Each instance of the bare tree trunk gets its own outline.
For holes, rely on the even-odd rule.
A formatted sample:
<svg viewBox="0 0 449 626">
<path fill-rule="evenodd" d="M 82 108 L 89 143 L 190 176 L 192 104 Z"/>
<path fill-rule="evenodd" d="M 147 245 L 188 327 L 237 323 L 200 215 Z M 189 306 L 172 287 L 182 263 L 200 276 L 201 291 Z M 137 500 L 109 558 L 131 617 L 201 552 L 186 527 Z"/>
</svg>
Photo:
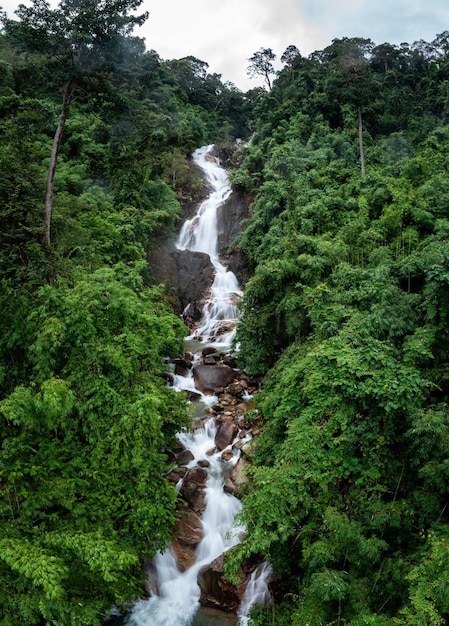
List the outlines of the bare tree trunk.
<svg viewBox="0 0 449 626">
<path fill-rule="evenodd" d="M 57 128 L 54 136 L 48 172 L 46 188 L 45 203 L 45 240 L 49 248 L 51 243 L 50 232 L 54 180 L 58 155 L 63 133 L 70 105 L 74 98 L 76 87 L 76 83 L 70 79 L 64 87 L 62 109 Z"/>
<path fill-rule="evenodd" d="M 363 132 L 362 117 L 360 107 L 358 107 L 358 115 L 359 137 L 360 158 L 361 164 L 361 173 L 363 179 L 365 176 L 365 160 L 364 156 L 363 137 Z"/>
</svg>

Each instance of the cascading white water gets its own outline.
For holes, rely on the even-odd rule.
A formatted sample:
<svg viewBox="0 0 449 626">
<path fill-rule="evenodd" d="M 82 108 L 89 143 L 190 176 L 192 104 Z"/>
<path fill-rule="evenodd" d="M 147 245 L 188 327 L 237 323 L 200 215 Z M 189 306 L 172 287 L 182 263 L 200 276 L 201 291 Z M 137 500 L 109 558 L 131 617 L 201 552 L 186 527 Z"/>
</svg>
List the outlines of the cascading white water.
<svg viewBox="0 0 449 626">
<path fill-rule="evenodd" d="M 248 615 L 252 606 L 256 604 L 265 605 L 269 600 L 268 584 L 271 578 L 272 572 L 271 566 L 268 562 L 264 561 L 253 572 L 247 586 L 244 597 L 239 610 L 239 626 L 246 626 L 250 623 Z"/>
<path fill-rule="evenodd" d="M 193 618 L 199 607 L 199 588 L 197 582 L 198 573 L 203 566 L 210 563 L 221 554 L 238 543 L 244 528 L 234 526 L 234 518 L 242 506 L 240 501 L 232 495 L 225 493 L 222 489 L 226 465 L 236 462 L 235 457 L 228 462 L 222 460 L 222 451 L 209 456 L 205 454 L 215 447 L 215 437 L 217 426 L 212 418 L 205 421 L 204 429 L 197 429 L 194 434 L 183 433 L 178 436 L 180 441 L 195 457 L 186 467 L 191 468 L 197 467 L 198 461 L 207 459 L 210 464 L 207 470 L 209 475 L 206 488 L 206 507 L 202 517 L 203 537 L 197 548 L 196 562 L 184 572 L 179 571 L 174 553 L 171 548 L 157 555 L 153 563 L 153 568 L 156 573 L 157 585 L 157 594 L 152 595 L 149 600 L 139 602 L 134 608 L 132 614 L 127 623 L 137 626 L 186 626 L 192 623 Z"/>
<path fill-rule="evenodd" d="M 200 323 L 190 339 L 199 339 L 204 342 L 213 340 L 216 347 L 223 350 L 230 347 L 234 334 L 233 329 L 237 321 L 237 303 L 242 294 L 236 276 L 221 263 L 218 254 L 217 210 L 228 198 L 232 192 L 225 168 L 221 167 L 217 158 L 212 156 L 213 144 L 196 150 L 193 155 L 194 162 L 201 168 L 212 191 L 205 201 L 201 203 L 196 214 L 192 219 L 185 222 L 181 230 L 177 244 L 178 249 L 202 252 L 208 254 L 215 270 L 215 275 L 210 294 L 204 306 Z"/>
<path fill-rule="evenodd" d="M 224 479 L 230 469 L 237 461 L 241 453 L 237 448 L 229 447 L 232 453 L 230 460 L 224 460 L 222 451 L 211 452 L 215 447 L 216 424 L 214 418 L 206 418 L 204 422 L 204 428 L 198 428 L 192 433 L 182 433 L 178 435 L 179 442 L 194 455 L 187 468 L 197 468 L 200 461 L 208 461 L 204 512 L 202 516 L 203 537 L 196 549 L 196 560 L 185 572 L 179 570 L 176 557 L 171 547 L 156 556 L 152 565 L 155 580 L 153 584 L 151 597 L 136 604 L 126 623 L 130 626 L 193 626 L 199 606 L 200 590 L 197 581 L 199 570 L 239 542 L 245 529 L 234 525 L 234 520 L 241 507 L 240 500 L 223 490 Z M 189 339 L 200 339 L 204 344 L 221 336 L 213 345 L 219 349 L 225 349 L 231 346 L 233 331 L 228 329 L 238 321 L 236 303 L 241 294 L 235 275 L 222 265 L 217 255 L 217 208 L 229 197 L 231 190 L 225 171 L 211 154 L 213 146 L 205 146 L 194 153 L 194 160 L 202 169 L 212 190 L 210 196 L 201 204 L 195 217 L 184 224 L 177 243 L 178 248 L 208 253 L 216 273 L 210 296 L 203 310 L 203 317 L 197 330 Z M 267 590 L 267 569 L 256 571 L 250 581 L 239 614 L 240 624 L 248 624 L 248 610 L 256 602 L 265 601 Z M 173 386 L 179 390 L 196 391 L 192 374 L 185 376 L 173 375 Z M 201 403 L 209 406 L 217 401 L 217 397 L 201 394 Z M 243 443 L 247 440 L 237 437 L 234 443 L 238 440 Z M 229 331 L 223 333 L 224 324 Z"/>
</svg>

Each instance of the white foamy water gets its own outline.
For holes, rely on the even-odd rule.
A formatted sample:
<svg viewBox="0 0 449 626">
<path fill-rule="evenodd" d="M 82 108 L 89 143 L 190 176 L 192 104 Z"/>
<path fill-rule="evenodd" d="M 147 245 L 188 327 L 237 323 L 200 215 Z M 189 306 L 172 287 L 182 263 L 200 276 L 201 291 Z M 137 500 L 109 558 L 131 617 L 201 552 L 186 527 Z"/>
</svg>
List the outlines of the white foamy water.
<svg viewBox="0 0 449 626">
<path fill-rule="evenodd" d="M 184 573 L 179 570 L 174 552 L 170 546 L 164 553 L 158 553 L 153 561 L 151 569 L 151 597 L 136 604 L 126 622 L 127 626 L 190 626 L 199 608 L 200 589 L 197 580 L 200 569 L 240 542 L 245 528 L 235 525 L 234 521 L 241 508 L 240 500 L 223 490 L 223 485 L 227 474 L 242 453 L 231 445 L 233 456 L 226 462 L 222 457 L 223 451 L 211 452 L 215 447 L 215 437 L 218 426 L 213 418 L 204 419 L 203 427 L 190 432 L 179 433 L 178 440 L 194 455 L 187 468 L 196 468 L 201 460 L 208 460 L 205 496 L 205 508 L 202 518 L 203 537 L 196 549 L 196 560 Z M 194 153 L 194 160 L 204 172 L 211 190 L 210 196 L 201 204 L 194 218 L 184 224 L 177 244 L 178 248 L 204 252 L 209 255 L 216 272 L 210 295 L 204 307 L 201 321 L 196 331 L 188 340 L 200 340 L 202 344 L 211 341 L 216 348 L 224 351 L 231 346 L 234 330 L 223 333 L 223 327 L 232 328 L 237 322 L 237 302 L 242 294 L 235 276 L 222 265 L 217 254 L 217 209 L 229 196 L 231 191 L 226 172 L 211 154 L 213 146 L 205 146 Z M 248 624 L 248 613 L 253 603 L 265 603 L 268 595 L 268 566 L 256 570 L 249 581 L 239 614 L 240 624 Z M 190 371 L 187 376 L 173 375 L 173 385 L 175 389 L 199 392 L 195 387 L 193 375 Z M 200 393 L 202 405 L 209 406 L 217 402 L 217 397 Z M 243 443 L 251 437 L 245 439 L 235 438 Z"/>
<path fill-rule="evenodd" d="M 240 500 L 223 491 L 224 478 L 231 465 L 235 463 L 237 457 L 224 462 L 221 450 L 212 455 L 207 455 L 208 451 L 215 448 L 215 437 L 217 426 L 212 418 L 205 421 L 204 429 L 198 429 L 193 433 L 183 433 L 179 435 L 180 442 L 195 456 L 187 467 L 196 467 L 199 460 L 207 458 L 211 466 L 207 467 L 208 477 L 206 488 L 206 507 L 202 517 L 203 538 L 197 546 L 195 563 L 183 573 L 178 568 L 174 553 L 170 547 L 163 553 L 157 554 L 152 564 L 155 577 L 155 590 L 149 600 L 141 601 L 135 606 L 127 624 L 138 626 L 186 626 L 190 624 L 199 607 L 200 590 L 197 581 L 198 573 L 202 567 L 209 564 L 224 552 L 238 544 L 244 531 L 242 527 L 234 526 L 234 518 L 241 508 Z"/>
<path fill-rule="evenodd" d="M 208 254 L 215 270 L 215 277 L 210 292 L 203 309 L 202 318 L 198 327 L 188 339 L 200 339 L 204 342 L 214 341 L 214 346 L 221 350 L 229 349 L 235 334 L 234 330 L 238 317 L 237 304 L 242 294 L 235 274 L 227 269 L 220 261 L 217 250 L 218 243 L 217 216 L 218 209 L 229 197 L 232 191 L 225 169 L 221 167 L 217 158 L 212 156 L 213 144 L 197 149 L 193 155 L 194 162 L 201 168 L 211 189 L 211 193 L 199 206 L 197 213 L 191 220 L 186 220 L 181 230 L 177 244 L 178 249 L 202 252 Z"/>
</svg>

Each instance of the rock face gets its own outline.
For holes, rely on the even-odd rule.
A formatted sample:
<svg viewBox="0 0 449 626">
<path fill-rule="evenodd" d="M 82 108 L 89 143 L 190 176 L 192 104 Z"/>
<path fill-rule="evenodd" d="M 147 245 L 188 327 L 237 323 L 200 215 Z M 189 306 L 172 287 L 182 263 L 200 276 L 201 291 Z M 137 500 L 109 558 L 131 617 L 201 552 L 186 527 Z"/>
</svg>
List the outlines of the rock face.
<svg viewBox="0 0 449 626">
<path fill-rule="evenodd" d="M 249 276 L 247 260 L 242 250 L 237 247 L 230 252 L 229 250 L 230 246 L 242 231 L 242 224 L 245 219 L 249 217 L 249 200 L 244 194 L 234 190 L 228 200 L 218 208 L 217 215 L 218 241 L 218 251 L 220 258 L 224 259 L 225 263 L 229 270 L 235 274 L 241 284 L 245 284 Z"/>
<path fill-rule="evenodd" d="M 214 279 L 215 271 L 208 255 L 204 253 L 186 250 L 172 253 L 177 266 L 177 288 L 178 307 L 188 325 L 200 319 L 204 302 L 205 295 L 210 289 Z"/>
<path fill-rule="evenodd" d="M 239 585 L 234 585 L 228 582 L 224 575 L 224 555 L 221 555 L 211 563 L 200 570 L 198 577 L 198 582 L 200 589 L 200 604 L 204 606 L 214 607 L 231 612 L 236 612 L 240 605 L 248 581 L 246 576 Z"/>
<path fill-rule="evenodd" d="M 227 386 L 233 382 L 235 374 L 234 370 L 227 365 L 217 364 L 211 365 L 199 364 L 193 367 L 193 374 L 196 387 L 204 393 L 213 394 L 216 389 L 223 388 Z"/>
<path fill-rule="evenodd" d="M 213 282 L 215 271 L 208 255 L 204 253 L 185 250 L 180 252 L 176 247 L 174 237 L 160 243 L 159 247 L 148 255 L 148 260 L 156 282 L 164 283 L 167 291 L 171 298 L 176 313 L 180 315 L 189 307 L 184 318 L 188 327 L 192 329 L 201 317 L 205 297 Z M 218 244 L 218 253 L 223 262 L 237 277 L 241 286 L 247 282 L 249 275 L 248 265 L 244 253 L 237 247 L 231 250 L 230 246 L 243 229 L 242 221 L 249 215 L 249 199 L 238 191 L 234 191 L 217 211 Z M 182 213 L 193 213 L 194 207 L 187 207 Z"/>
</svg>

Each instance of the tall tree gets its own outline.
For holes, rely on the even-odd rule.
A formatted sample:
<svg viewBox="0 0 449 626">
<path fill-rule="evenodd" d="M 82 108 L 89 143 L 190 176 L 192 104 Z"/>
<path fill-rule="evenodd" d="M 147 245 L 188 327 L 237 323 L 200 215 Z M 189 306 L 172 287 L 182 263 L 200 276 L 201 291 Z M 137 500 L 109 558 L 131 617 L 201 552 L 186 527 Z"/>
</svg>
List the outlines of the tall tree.
<svg viewBox="0 0 449 626">
<path fill-rule="evenodd" d="M 56 9 L 51 9 L 48 0 L 32 0 L 31 8 L 21 4 L 16 11 L 19 21 L 1 17 L 6 33 L 21 49 L 45 55 L 52 68 L 52 72 L 62 92 L 62 103 L 58 124 L 54 135 L 47 178 L 45 198 L 45 239 L 49 247 L 51 239 L 50 234 L 53 188 L 58 155 L 65 125 L 70 107 L 81 88 L 85 88 L 89 81 L 111 65 L 124 36 L 130 34 L 136 25 L 141 25 L 147 18 L 147 12 L 136 16 L 133 12 L 142 4 L 141 0 L 62 0 Z"/>
<path fill-rule="evenodd" d="M 275 70 L 272 63 L 276 58 L 276 57 L 271 48 L 262 48 L 256 52 L 249 58 L 250 64 L 247 71 L 248 75 L 252 78 L 259 75 L 263 77 L 270 91 L 272 87 L 270 76 L 275 74 Z"/>
</svg>

